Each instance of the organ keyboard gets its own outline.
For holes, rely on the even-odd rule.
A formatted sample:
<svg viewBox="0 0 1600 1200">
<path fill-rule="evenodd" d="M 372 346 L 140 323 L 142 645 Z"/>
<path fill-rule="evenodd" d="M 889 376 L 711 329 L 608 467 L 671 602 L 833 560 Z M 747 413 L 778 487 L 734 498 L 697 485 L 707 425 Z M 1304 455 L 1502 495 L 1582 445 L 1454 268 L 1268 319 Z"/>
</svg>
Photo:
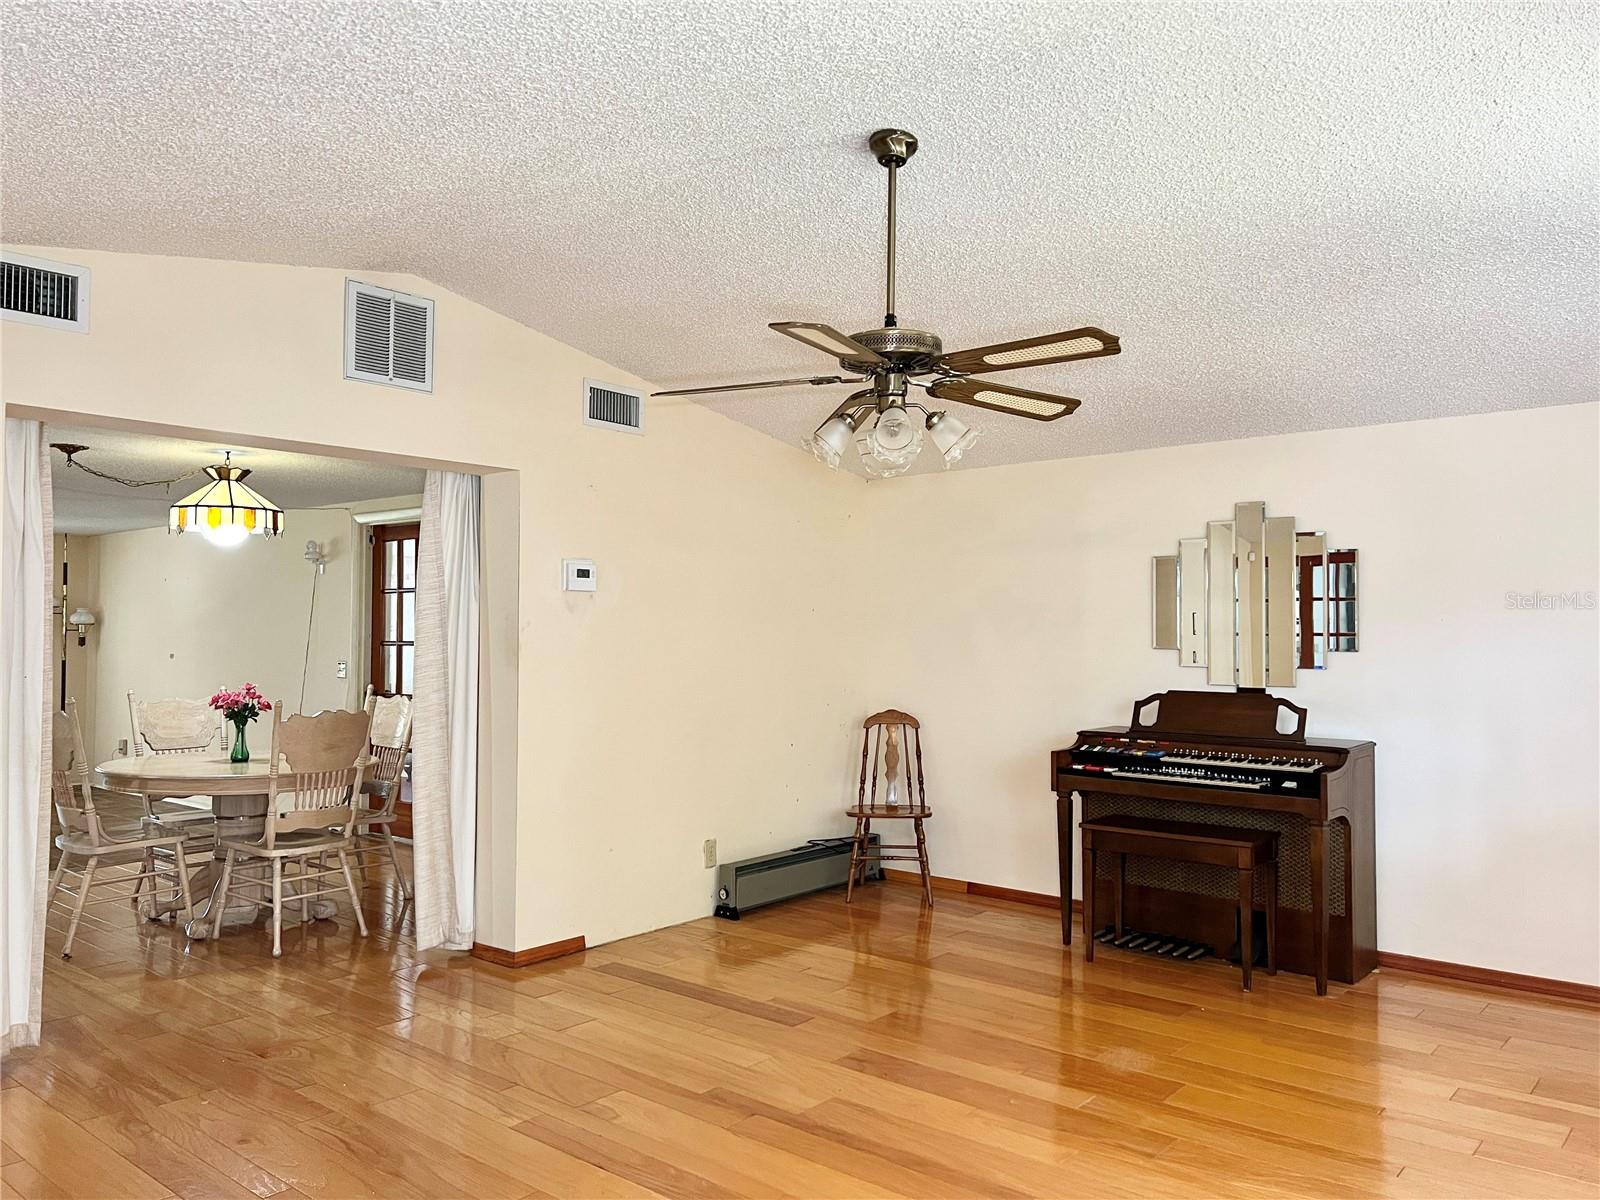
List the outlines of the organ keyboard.
<svg viewBox="0 0 1600 1200">
<path fill-rule="evenodd" d="M 1200 750 L 1171 742 L 1125 737 L 1107 737 L 1076 748 L 1066 770 L 1092 779 L 1097 776 L 1149 779 L 1200 786 L 1219 787 L 1278 793 L 1308 794 L 1315 783 L 1305 777 L 1324 771 L 1325 765 L 1314 758 Z"/>
<path fill-rule="evenodd" d="M 1073 745 L 1052 755 L 1052 788 L 1056 792 L 1062 896 L 1071 896 L 1076 831 L 1075 802 L 1081 798 L 1086 816 L 1123 812 L 1178 820 L 1209 821 L 1274 830 L 1280 834 L 1279 959 L 1282 968 L 1316 976 L 1318 994 L 1325 993 L 1329 977 L 1353 984 L 1376 966 L 1374 803 L 1374 743 L 1305 737 L 1306 709 L 1262 692 L 1219 693 L 1172 691 L 1138 700 L 1129 726 L 1083 730 Z M 1199 871 L 1165 871 L 1145 863 L 1130 875 L 1125 901 L 1133 923 L 1203 942 L 1231 944 L 1236 899 L 1216 890 Z M 1063 942 L 1072 942 L 1070 907 L 1063 906 Z M 1110 902 L 1110 877 L 1083 885 L 1103 887 Z M 1278 728 L 1285 716 L 1293 728 Z"/>
</svg>

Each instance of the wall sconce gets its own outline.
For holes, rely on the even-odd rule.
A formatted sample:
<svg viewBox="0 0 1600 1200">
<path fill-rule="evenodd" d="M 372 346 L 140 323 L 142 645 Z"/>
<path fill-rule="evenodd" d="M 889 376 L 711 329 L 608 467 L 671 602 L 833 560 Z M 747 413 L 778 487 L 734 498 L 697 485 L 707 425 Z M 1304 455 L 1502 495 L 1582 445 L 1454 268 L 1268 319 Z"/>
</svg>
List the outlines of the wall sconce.
<svg viewBox="0 0 1600 1200">
<path fill-rule="evenodd" d="M 90 628 L 94 626 L 97 620 L 95 615 L 85 607 L 79 606 L 63 619 L 63 636 L 76 635 L 78 644 L 81 648 L 86 645 L 86 635 Z"/>
<path fill-rule="evenodd" d="M 318 575 L 322 575 L 329 560 L 326 554 L 315 540 L 307 540 L 303 557 L 308 562 L 315 566 Z"/>
</svg>

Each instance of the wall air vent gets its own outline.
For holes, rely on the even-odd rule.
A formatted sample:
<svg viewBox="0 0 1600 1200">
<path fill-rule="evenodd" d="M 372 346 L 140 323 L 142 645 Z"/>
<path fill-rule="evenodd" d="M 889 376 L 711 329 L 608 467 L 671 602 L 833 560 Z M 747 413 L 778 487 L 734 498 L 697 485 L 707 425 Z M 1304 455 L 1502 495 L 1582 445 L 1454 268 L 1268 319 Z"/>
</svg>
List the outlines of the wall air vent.
<svg viewBox="0 0 1600 1200">
<path fill-rule="evenodd" d="M 584 423 L 642 434 L 643 398 L 641 393 L 587 378 L 584 382 L 585 390 L 585 406 Z"/>
<path fill-rule="evenodd" d="M 346 280 L 345 378 L 428 392 L 433 390 L 434 301 L 351 280 Z"/>
<path fill-rule="evenodd" d="M 84 333 L 88 331 L 89 303 L 89 268 L 42 260 L 7 252 L 0 256 L 0 315 L 6 320 Z"/>
</svg>

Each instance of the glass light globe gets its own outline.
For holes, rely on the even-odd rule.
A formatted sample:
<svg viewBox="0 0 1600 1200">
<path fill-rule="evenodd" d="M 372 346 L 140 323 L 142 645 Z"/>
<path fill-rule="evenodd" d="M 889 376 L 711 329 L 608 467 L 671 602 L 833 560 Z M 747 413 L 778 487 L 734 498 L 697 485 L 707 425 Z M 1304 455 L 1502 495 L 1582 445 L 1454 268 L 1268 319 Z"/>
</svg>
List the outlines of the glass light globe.
<svg viewBox="0 0 1600 1200">
<path fill-rule="evenodd" d="M 893 406 L 881 412 L 876 423 L 861 441 L 863 465 L 869 474 L 882 478 L 892 477 L 903 473 L 910 468 L 921 450 L 923 430 L 921 422 L 914 419 L 903 407 Z"/>
<path fill-rule="evenodd" d="M 228 523 L 213 527 L 206 525 L 201 528 L 202 536 L 213 545 L 224 548 L 231 548 L 242 544 L 249 536 L 250 532 L 244 525 Z"/>
<path fill-rule="evenodd" d="M 848 445 L 856 427 L 846 415 L 839 415 L 829 419 L 802 443 L 817 460 L 831 469 L 837 469 L 843 452 Z"/>
<path fill-rule="evenodd" d="M 955 464 L 973 445 L 979 437 L 979 431 L 968 427 L 957 418 L 946 412 L 935 412 L 928 416 L 927 427 L 937 448 L 942 455 L 947 469 Z"/>
</svg>

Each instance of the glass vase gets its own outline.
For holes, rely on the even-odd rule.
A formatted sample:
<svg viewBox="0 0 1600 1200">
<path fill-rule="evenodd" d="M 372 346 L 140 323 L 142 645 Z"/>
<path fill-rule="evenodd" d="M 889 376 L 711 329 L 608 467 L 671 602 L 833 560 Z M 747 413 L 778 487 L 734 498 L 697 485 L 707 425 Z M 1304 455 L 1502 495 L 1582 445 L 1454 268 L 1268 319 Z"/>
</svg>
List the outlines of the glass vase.
<svg viewBox="0 0 1600 1200">
<path fill-rule="evenodd" d="M 235 730 L 230 758 L 232 763 L 247 763 L 250 759 L 250 754 L 246 740 L 247 717 L 230 718 Z"/>
</svg>

